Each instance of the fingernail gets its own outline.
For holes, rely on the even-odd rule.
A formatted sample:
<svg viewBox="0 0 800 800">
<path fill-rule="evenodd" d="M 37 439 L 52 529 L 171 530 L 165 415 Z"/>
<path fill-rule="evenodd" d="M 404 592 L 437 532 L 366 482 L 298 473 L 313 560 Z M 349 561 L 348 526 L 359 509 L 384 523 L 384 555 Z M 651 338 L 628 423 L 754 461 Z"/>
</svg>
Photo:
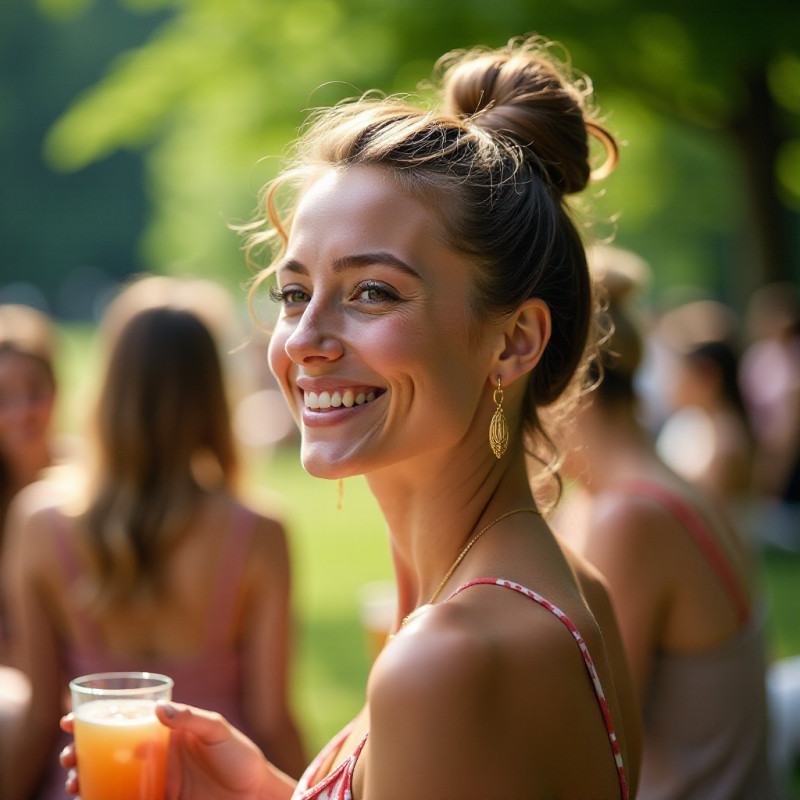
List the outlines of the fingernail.
<svg viewBox="0 0 800 800">
<path fill-rule="evenodd" d="M 173 718 L 177 716 L 177 709 L 171 704 L 165 701 L 161 701 L 159 704 L 163 711 L 165 715 L 169 718 Z"/>
</svg>

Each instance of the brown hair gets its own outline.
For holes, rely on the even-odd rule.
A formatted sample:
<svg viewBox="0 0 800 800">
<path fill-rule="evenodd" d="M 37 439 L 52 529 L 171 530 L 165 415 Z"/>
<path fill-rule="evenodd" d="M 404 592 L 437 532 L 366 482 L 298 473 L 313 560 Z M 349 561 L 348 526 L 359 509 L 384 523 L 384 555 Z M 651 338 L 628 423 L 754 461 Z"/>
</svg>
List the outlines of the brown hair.
<svg viewBox="0 0 800 800">
<path fill-rule="evenodd" d="M 444 108 L 431 112 L 398 99 L 368 96 L 318 113 L 299 142 L 296 163 L 263 190 L 260 218 L 244 228 L 248 258 L 264 246 L 276 242 L 285 247 L 293 210 L 282 216 L 278 209 L 278 190 L 292 186 L 296 197 L 323 169 L 367 165 L 386 169 L 403 189 L 436 207 L 443 221 L 451 247 L 474 258 L 477 278 L 471 304 L 477 319 L 504 318 L 532 296 L 546 301 L 552 317 L 552 334 L 544 355 L 529 379 L 524 408 L 526 429 L 543 441 L 553 457 L 555 451 L 541 425 L 537 409 L 549 405 L 564 394 L 584 356 L 590 329 L 593 299 L 583 245 L 565 198 L 584 189 L 591 177 L 589 136 L 599 139 L 606 153 L 605 164 L 594 176 L 606 175 L 617 161 L 617 147 L 612 135 L 591 117 L 591 86 L 587 78 L 574 79 L 568 65 L 553 58 L 550 47 L 541 39 L 513 40 L 500 50 L 477 49 L 452 53 L 439 60 Z M 255 285 L 271 273 L 267 269 Z"/>
<path fill-rule="evenodd" d="M 139 590 L 158 590 L 161 557 L 190 521 L 205 482 L 198 472 L 198 464 L 211 469 L 214 482 L 231 489 L 238 461 L 231 430 L 229 409 L 217 347 L 208 327 L 189 309 L 158 307 L 139 311 L 124 323 L 111 350 L 95 420 L 98 453 L 96 475 L 84 521 L 99 569 L 97 600 L 107 603 L 121 602 Z"/>
<path fill-rule="evenodd" d="M 642 324 L 634 308 L 634 299 L 646 288 L 651 276 L 651 269 L 647 262 L 634 252 L 605 244 L 596 244 L 589 248 L 587 255 L 591 274 L 601 311 L 598 317 L 598 352 L 589 372 L 597 401 L 608 407 L 621 405 L 630 407 L 637 405 L 637 394 L 633 383 L 644 354 Z"/>
</svg>

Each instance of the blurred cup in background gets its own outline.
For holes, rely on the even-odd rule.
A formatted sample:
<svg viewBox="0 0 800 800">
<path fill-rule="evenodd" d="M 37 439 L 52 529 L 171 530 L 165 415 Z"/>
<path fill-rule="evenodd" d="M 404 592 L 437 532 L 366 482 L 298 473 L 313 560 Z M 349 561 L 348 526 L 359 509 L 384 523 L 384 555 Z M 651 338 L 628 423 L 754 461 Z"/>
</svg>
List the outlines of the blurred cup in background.
<svg viewBox="0 0 800 800">
<path fill-rule="evenodd" d="M 391 632 L 396 621 L 397 606 L 395 585 L 391 580 L 371 582 L 363 585 L 358 592 L 358 599 L 362 628 L 364 632 L 368 654 L 371 660 L 375 659 L 385 645 L 388 636 Z"/>
</svg>

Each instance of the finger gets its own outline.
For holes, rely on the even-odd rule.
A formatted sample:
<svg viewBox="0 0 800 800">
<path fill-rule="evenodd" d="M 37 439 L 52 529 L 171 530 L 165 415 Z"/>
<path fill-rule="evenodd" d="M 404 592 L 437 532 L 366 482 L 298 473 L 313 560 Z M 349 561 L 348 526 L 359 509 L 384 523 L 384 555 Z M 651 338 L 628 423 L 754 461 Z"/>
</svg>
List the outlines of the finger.
<svg viewBox="0 0 800 800">
<path fill-rule="evenodd" d="M 76 766 L 77 762 L 74 744 L 69 744 L 60 752 L 59 760 L 62 766 L 68 769 Z"/>
<path fill-rule="evenodd" d="M 77 795 L 79 790 L 77 772 L 75 769 L 69 770 L 67 778 L 65 782 L 65 788 L 68 794 Z"/>
<path fill-rule="evenodd" d="M 206 745 L 218 744 L 231 738 L 231 729 L 229 724 L 220 714 L 182 704 L 160 701 L 156 705 L 156 717 L 165 725 L 174 730 L 179 730 L 194 734 Z"/>
<path fill-rule="evenodd" d="M 68 733 L 72 733 L 74 726 L 74 718 L 72 713 L 70 713 L 60 718 L 60 726 L 62 730 Z"/>
</svg>

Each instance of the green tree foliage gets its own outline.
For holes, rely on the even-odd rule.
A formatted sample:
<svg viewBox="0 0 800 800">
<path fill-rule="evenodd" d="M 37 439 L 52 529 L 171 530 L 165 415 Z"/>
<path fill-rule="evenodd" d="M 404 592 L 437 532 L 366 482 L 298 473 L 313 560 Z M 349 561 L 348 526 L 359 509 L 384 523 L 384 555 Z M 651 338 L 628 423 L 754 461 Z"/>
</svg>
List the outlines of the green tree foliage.
<svg viewBox="0 0 800 800">
<path fill-rule="evenodd" d="M 146 154 L 149 192 L 154 211 L 142 245 L 146 265 L 161 269 L 189 269 L 239 282 L 247 277 L 236 238 L 226 223 L 250 217 L 257 188 L 272 175 L 305 116 L 302 111 L 377 87 L 390 91 L 411 91 L 429 75 L 435 58 L 448 49 L 479 43 L 493 45 L 534 30 L 563 43 L 576 66 L 593 76 L 602 109 L 614 110 L 607 123 L 625 142 L 621 164 L 597 203 L 603 216 L 618 215 L 618 242 L 636 248 L 653 262 L 659 286 L 688 282 L 705 285 L 734 301 L 763 279 L 788 275 L 797 243 L 800 188 L 800 6 L 793 0 L 773 0 L 773 4 L 635 0 L 504 0 L 498 3 L 434 0 L 216 0 L 139 0 L 133 8 L 167 15 L 145 43 L 114 58 L 104 76 L 76 99 L 50 130 L 44 149 L 49 163 L 58 170 L 79 170 L 120 150 L 143 149 Z M 79 11 L 89 0 L 47 0 L 49 6 Z"/>
</svg>

